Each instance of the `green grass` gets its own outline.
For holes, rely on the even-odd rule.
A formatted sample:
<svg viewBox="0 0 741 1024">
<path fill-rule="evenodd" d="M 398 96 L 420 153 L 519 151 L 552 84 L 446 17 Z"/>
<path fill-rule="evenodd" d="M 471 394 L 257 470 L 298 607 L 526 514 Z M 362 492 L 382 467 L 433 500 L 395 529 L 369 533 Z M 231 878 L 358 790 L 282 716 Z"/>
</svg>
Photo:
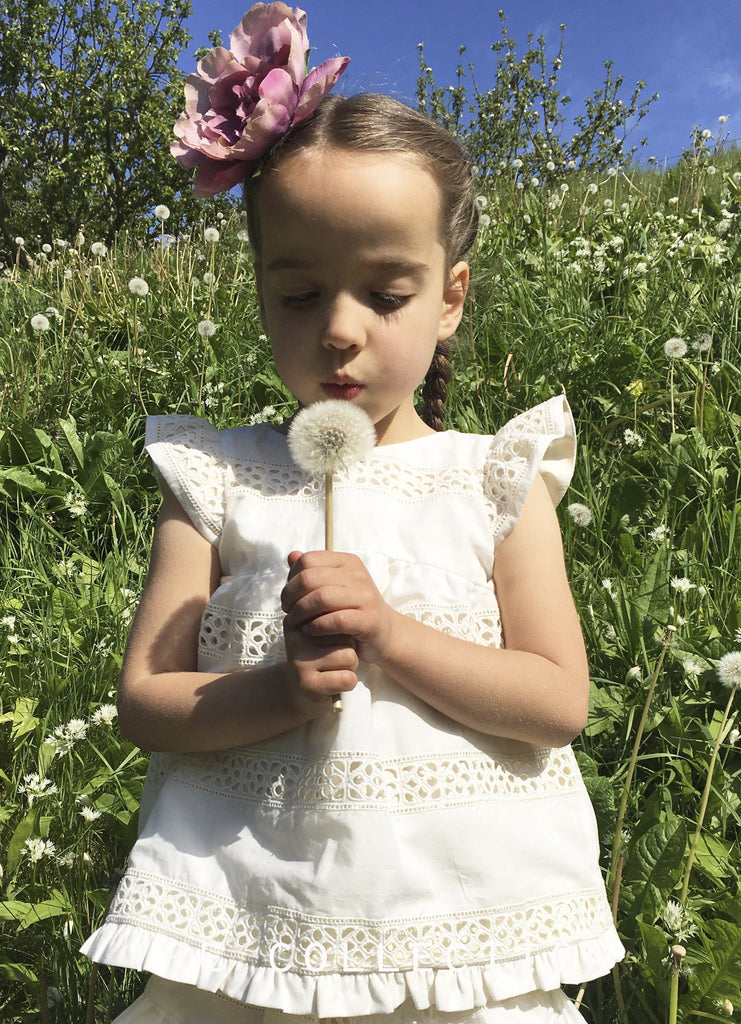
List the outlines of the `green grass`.
<svg viewBox="0 0 741 1024">
<path fill-rule="evenodd" d="M 719 733 L 729 695 L 715 671 L 720 657 L 741 647 L 741 427 L 739 317 L 741 266 L 741 156 L 734 152 L 714 156 L 715 175 L 688 160 L 674 169 L 593 178 L 576 172 L 518 189 L 515 172 L 505 170 L 485 198 L 488 217 L 473 257 L 473 300 L 460 331 L 449 409 L 451 427 L 492 432 L 516 413 L 564 389 L 575 411 L 581 441 L 576 473 L 561 515 L 566 557 L 589 648 L 593 686 L 592 715 L 576 751 L 597 812 L 609 891 L 619 879 L 618 926 L 629 955 L 614 975 L 587 986 L 581 1009 L 593 1024 L 666 1021 L 673 979 L 678 982 L 678 1020 L 723 1020 L 741 985 L 741 753 L 738 696 Z M 53 251 L 28 274 L 11 268 L 0 282 L 0 631 L 0 1020 L 105 1021 L 131 999 L 141 981 L 122 971 L 101 970 L 91 998 L 91 967 L 76 950 L 104 914 L 109 889 L 132 843 L 146 760 L 108 720 L 128 622 L 141 589 L 158 501 L 155 478 L 141 450 L 145 414 L 188 411 L 207 416 L 220 426 L 287 415 L 293 403 L 273 371 L 261 329 L 247 245 L 237 216 L 221 223 L 218 243 L 202 242 L 202 227 L 167 248 L 124 236 L 106 255 L 92 256 L 89 243 Z M 667 903 L 680 898 L 710 762 L 713 779 L 680 921 Z M 29 800 L 30 774 L 46 778 L 57 792 Z M 588 506 L 593 520 L 578 526 L 565 507 L 573 501 Z M 663 350 L 670 338 L 684 339 L 687 354 L 670 360 Z M 636 765 L 614 849 L 618 813 L 631 763 Z M 136 275 L 150 286 L 146 297 L 134 298 L 127 283 Z M 637 750 L 634 745 L 653 673 L 655 685 Z M 680 967 L 669 951 L 680 939 L 688 952 Z M 204 318 L 218 325 L 210 340 L 197 332 Z M 30 326 L 36 313 L 48 317 L 48 331 Z"/>
</svg>

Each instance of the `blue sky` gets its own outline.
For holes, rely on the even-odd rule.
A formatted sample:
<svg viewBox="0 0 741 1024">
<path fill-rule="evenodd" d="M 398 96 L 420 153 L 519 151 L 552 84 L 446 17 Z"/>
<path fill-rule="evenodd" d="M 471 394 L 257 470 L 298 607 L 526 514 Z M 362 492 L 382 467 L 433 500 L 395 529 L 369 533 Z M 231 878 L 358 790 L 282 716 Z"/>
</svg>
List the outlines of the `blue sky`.
<svg viewBox="0 0 741 1024">
<path fill-rule="evenodd" d="M 643 155 L 674 163 L 688 143 L 695 123 L 716 133 L 722 130 L 731 141 L 741 137 L 741 0 L 625 0 L 620 4 L 610 0 L 463 0 L 305 0 L 313 66 L 330 56 L 340 54 L 352 57 L 342 89 L 348 93 L 371 90 L 386 92 L 414 105 L 418 66 L 418 42 L 425 42 L 425 56 L 440 86 L 454 83 L 458 44 L 467 45 L 466 63 L 473 62 L 480 87 L 484 88 L 496 65 L 489 45 L 501 36 L 497 7 L 504 9 L 509 31 L 520 53 L 525 50 L 528 31 L 545 37 L 548 55 L 557 53 L 561 22 L 566 24 L 564 62 L 559 81 L 562 93 L 571 95 L 573 113 L 581 111 L 584 98 L 603 84 L 603 61 L 613 60 L 615 73 L 624 75 L 626 102 L 639 78 L 647 81 L 646 95 L 660 94 L 630 141 L 636 145 L 643 136 L 649 139 Z M 219 28 L 228 47 L 228 36 L 250 4 L 244 0 L 192 0 L 194 12 L 187 26 L 194 40 L 179 64 L 185 73 L 194 69 L 193 49 L 208 42 L 208 31 Z M 727 115 L 729 119 L 722 129 L 717 117 Z"/>
</svg>

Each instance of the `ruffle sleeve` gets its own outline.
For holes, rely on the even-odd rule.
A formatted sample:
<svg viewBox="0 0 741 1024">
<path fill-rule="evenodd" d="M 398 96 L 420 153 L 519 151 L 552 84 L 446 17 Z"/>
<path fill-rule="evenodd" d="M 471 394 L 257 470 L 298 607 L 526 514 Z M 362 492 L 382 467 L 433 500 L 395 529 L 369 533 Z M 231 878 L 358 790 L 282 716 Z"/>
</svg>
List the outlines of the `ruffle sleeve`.
<svg viewBox="0 0 741 1024">
<path fill-rule="evenodd" d="M 152 460 L 159 480 L 164 482 L 173 493 L 199 532 L 213 544 L 217 544 L 222 532 L 225 508 L 225 490 L 227 466 L 223 451 L 222 437 L 215 427 L 199 417 L 188 415 L 149 416 L 146 425 L 145 448 Z"/>
<path fill-rule="evenodd" d="M 554 505 L 558 504 L 568 488 L 575 466 L 576 438 L 574 420 L 567 399 L 563 395 L 554 397 L 511 419 L 493 437 L 485 460 L 483 483 L 484 494 L 492 506 L 493 534 L 495 547 L 509 534 L 519 518 L 536 474 L 541 473 Z"/>
</svg>

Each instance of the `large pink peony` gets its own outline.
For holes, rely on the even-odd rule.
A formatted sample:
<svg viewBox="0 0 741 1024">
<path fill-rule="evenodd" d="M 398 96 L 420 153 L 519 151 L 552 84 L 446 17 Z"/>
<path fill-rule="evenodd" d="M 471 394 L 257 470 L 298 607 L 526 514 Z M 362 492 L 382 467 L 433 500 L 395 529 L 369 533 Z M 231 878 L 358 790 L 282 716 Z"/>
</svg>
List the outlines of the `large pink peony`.
<svg viewBox="0 0 741 1024">
<path fill-rule="evenodd" d="M 220 47 L 213 49 L 198 63 L 197 74 L 188 75 L 185 87 L 186 108 L 176 122 L 171 152 L 183 167 L 198 167 L 194 182 L 194 193 L 200 196 L 210 196 L 230 189 L 250 174 L 260 158 L 281 135 L 311 114 L 347 66 L 350 58 L 331 58 L 306 74 L 306 61 L 309 45 L 306 29 L 306 13 L 299 8 L 293 10 L 281 2 L 255 4 L 244 16 L 230 38 L 230 50 Z"/>
</svg>

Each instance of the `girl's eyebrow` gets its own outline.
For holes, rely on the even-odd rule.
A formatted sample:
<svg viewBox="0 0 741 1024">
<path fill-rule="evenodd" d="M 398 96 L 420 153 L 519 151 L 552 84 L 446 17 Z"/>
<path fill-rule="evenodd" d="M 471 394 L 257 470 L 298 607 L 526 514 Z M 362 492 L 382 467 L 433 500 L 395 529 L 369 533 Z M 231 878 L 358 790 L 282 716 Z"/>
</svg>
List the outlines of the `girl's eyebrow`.
<svg viewBox="0 0 741 1024">
<path fill-rule="evenodd" d="M 430 272 L 430 266 L 425 262 L 393 257 L 377 257 L 366 261 L 369 268 L 375 271 L 414 276 L 421 276 Z M 314 261 L 290 256 L 277 258 L 268 263 L 265 269 L 271 272 L 277 272 L 287 270 L 304 270 L 313 268 L 315 265 Z"/>
</svg>

